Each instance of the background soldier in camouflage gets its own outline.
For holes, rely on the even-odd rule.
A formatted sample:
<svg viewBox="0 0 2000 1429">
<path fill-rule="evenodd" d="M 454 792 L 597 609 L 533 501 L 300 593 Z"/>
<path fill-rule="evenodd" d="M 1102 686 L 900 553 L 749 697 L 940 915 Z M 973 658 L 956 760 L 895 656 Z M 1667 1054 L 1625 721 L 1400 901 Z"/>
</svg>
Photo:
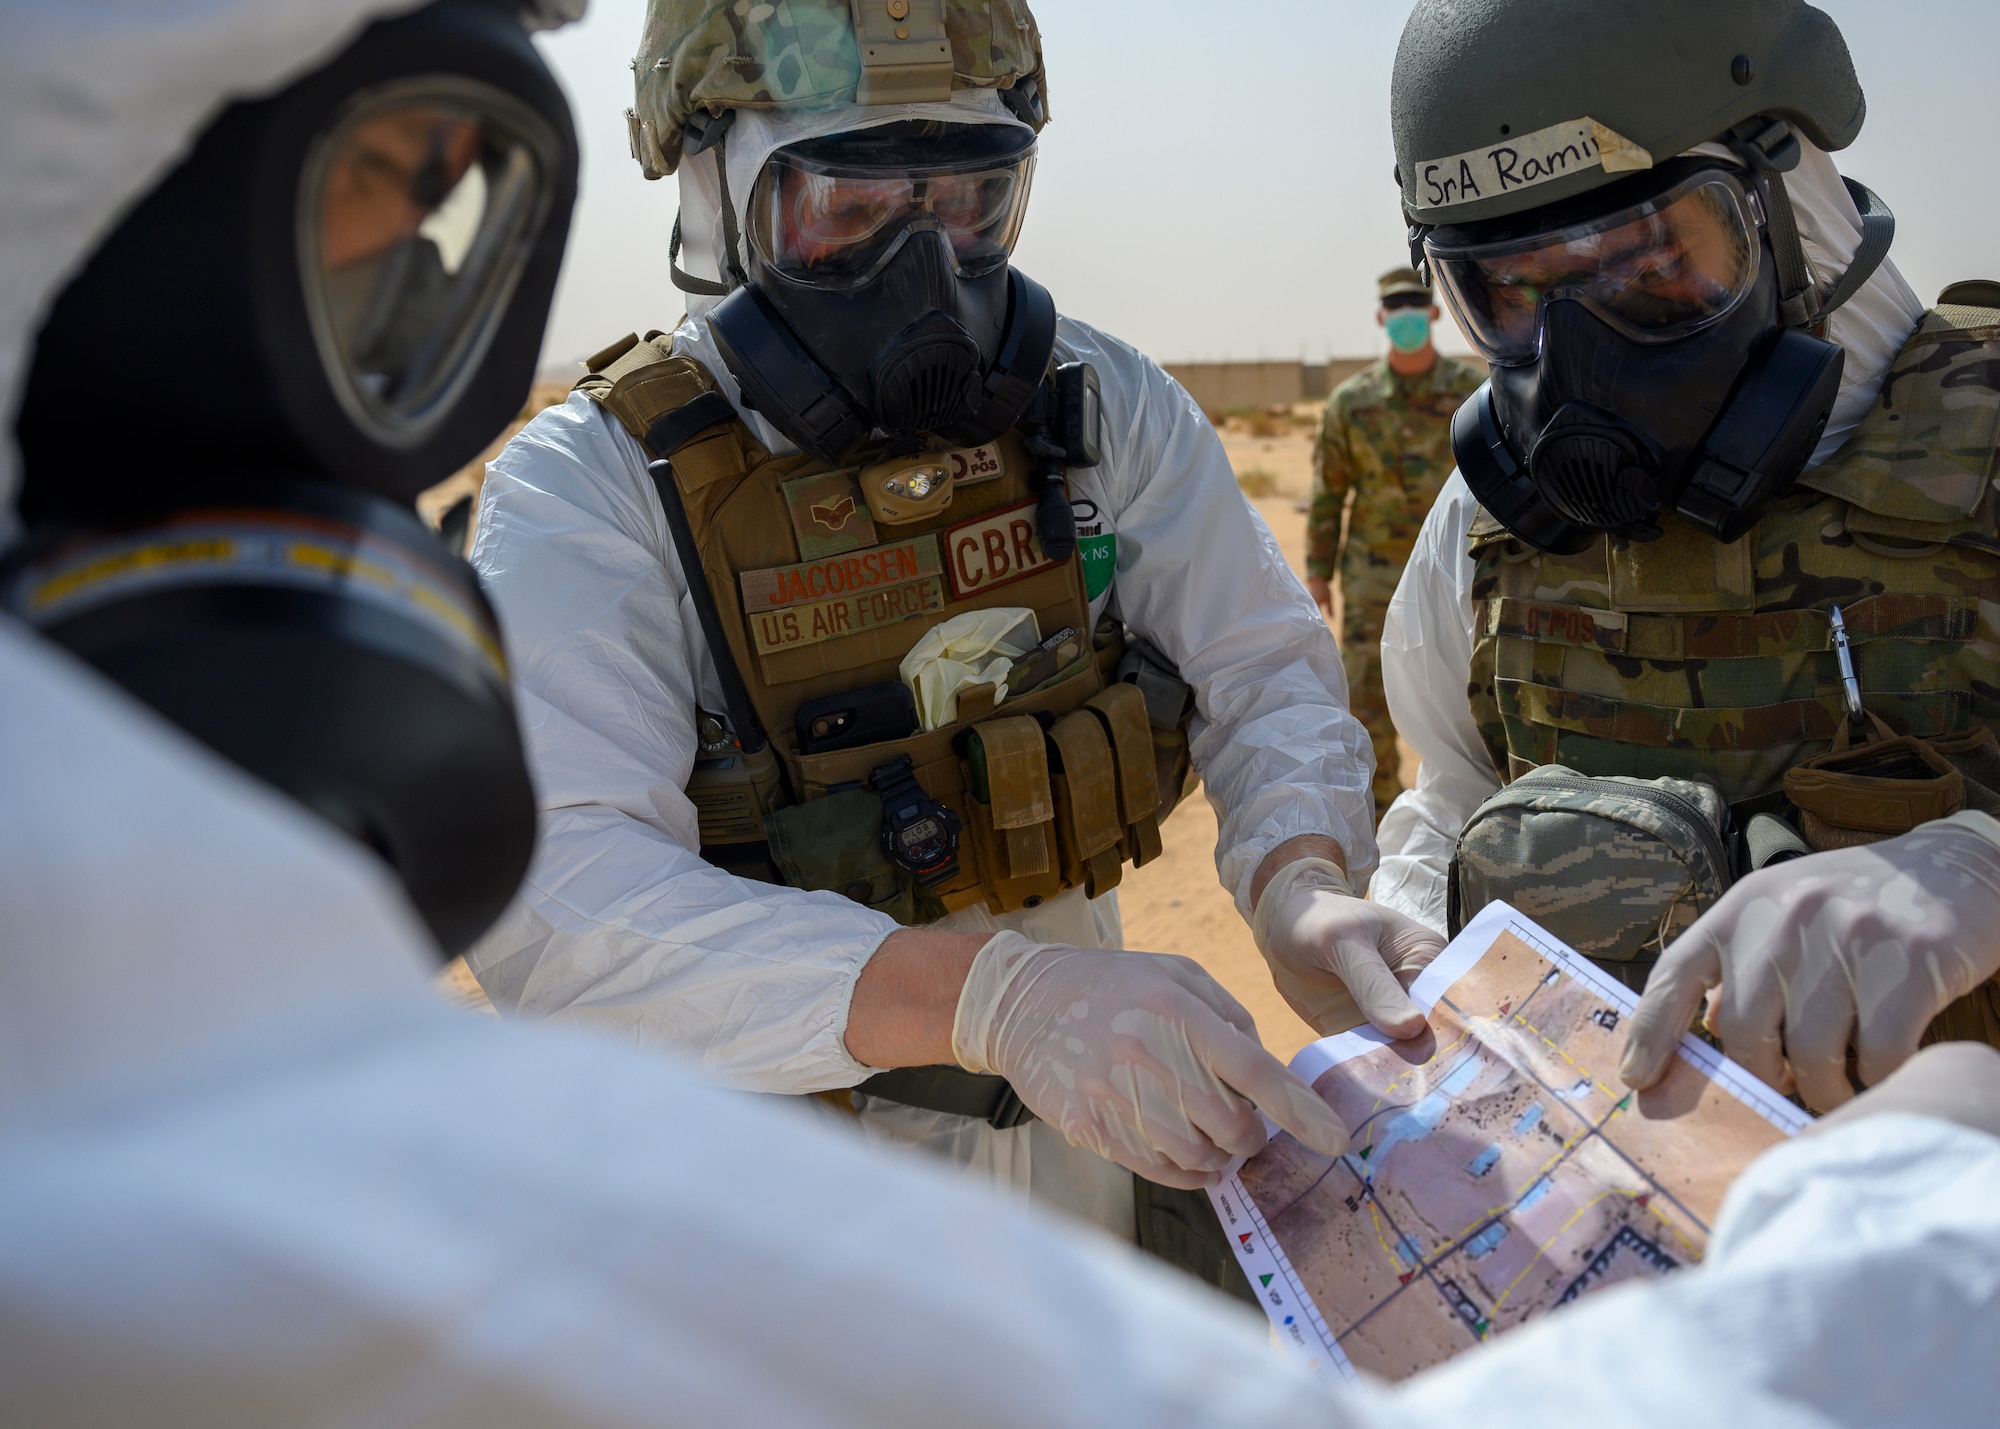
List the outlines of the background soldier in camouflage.
<svg viewBox="0 0 2000 1429">
<path fill-rule="evenodd" d="M 1413 270 L 1400 267 L 1378 280 L 1381 308 L 1377 318 L 1390 339 L 1389 355 L 1343 383 L 1328 399 L 1314 446 L 1314 487 L 1307 531 L 1307 587 L 1322 610 L 1331 611 L 1331 580 L 1338 573 L 1343 599 L 1340 641 L 1350 685 L 1350 708 L 1370 733 L 1376 757 L 1374 792 L 1378 819 L 1399 792 L 1397 743 L 1381 681 L 1379 648 L 1385 614 L 1423 521 L 1454 466 L 1448 435 L 1451 413 L 1484 380 L 1480 369 L 1438 354 L 1429 331 L 1439 314 L 1429 289 Z M 1343 509 L 1348 510 L 1345 539 L 1341 532 Z"/>
</svg>

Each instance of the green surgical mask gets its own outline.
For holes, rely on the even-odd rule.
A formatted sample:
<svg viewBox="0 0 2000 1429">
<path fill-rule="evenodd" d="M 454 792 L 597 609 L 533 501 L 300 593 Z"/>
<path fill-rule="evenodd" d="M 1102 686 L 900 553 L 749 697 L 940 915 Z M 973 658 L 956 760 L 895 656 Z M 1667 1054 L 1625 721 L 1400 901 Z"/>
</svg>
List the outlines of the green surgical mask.
<svg viewBox="0 0 2000 1429">
<path fill-rule="evenodd" d="M 1418 308 L 1400 308 L 1387 313 L 1383 323 L 1390 344 L 1399 352 L 1413 353 L 1422 349 L 1430 340 L 1431 319 L 1428 311 Z"/>
</svg>

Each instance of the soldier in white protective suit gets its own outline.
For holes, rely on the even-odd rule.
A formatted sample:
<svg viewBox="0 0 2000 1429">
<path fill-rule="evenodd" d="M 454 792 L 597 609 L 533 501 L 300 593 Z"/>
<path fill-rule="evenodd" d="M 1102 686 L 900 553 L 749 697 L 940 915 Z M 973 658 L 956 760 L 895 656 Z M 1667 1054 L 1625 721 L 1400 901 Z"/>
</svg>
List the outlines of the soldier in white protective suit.
<svg viewBox="0 0 2000 1429">
<path fill-rule="evenodd" d="M 1068 316 L 1008 259 L 1024 217 L 1046 90 L 1038 35 L 1024 5 L 917 5 L 904 41 L 873 46 L 880 4 L 737 8 L 664 0 L 649 7 L 631 133 L 649 177 L 678 170 L 690 314 L 677 330 L 605 348 L 566 405 L 543 412 L 488 467 L 473 558 L 504 617 L 542 809 L 542 845 L 521 899 L 467 961 L 502 1011 L 595 1026 L 696 1057 L 709 1072 L 762 1092 L 847 1090 L 871 1135 L 927 1147 L 1241 1289 L 1204 1200 L 1183 1194 L 1261 1138 L 1248 1104 L 1311 1126 L 1295 1087 L 1222 1026 L 1249 1019 L 1195 966 L 1120 949 L 1115 884 L 1159 850 L 1158 822 L 1194 764 L 1221 819 L 1217 867 L 1303 1010 L 1338 930 L 1384 923 L 1346 889 L 1372 867 L 1366 735 L 1348 712 L 1338 650 L 1236 486 L 1217 436 L 1184 390 L 1132 348 Z M 916 666 L 928 642 L 996 610 L 1033 620 L 994 683 L 939 692 Z M 1118 1020 L 1144 1006 L 1160 1013 L 1145 1072 L 1117 1068 Z M 1439 945 L 1424 928 L 1399 923 L 1411 975 Z M 1369 994 L 1406 1024 L 1416 1013 L 1386 972 Z"/>
<path fill-rule="evenodd" d="M 1738 1183 L 1705 1268 L 1600 1299 L 1398 1389 L 1327 1390 L 1269 1350 L 1262 1328 L 1127 1254 L 703 1080 L 655 1054 L 447 1013 L 427 986 L 445 940 L 467 937 L 493 890 L 476 869 L 419 881 L 424 842 L 394 774 L 415 766 L 453 786 L 448 740 L 371 761 L 304 744 L 283 767 L 186 696 L 149 652 L 200 653 L 262 724 L 308 713 L 264 672 L 289 649 L 346 653 L 347 709 L 316 728 L 383 747 L 368 708 L 498 735 L 477 704 L 435 694 L 454 677 L 480 681 L 477 601 L 454 602 L 449 563 L 393 521 L 395 483 L 488 438 L 524 392 L 554 269 L 481 291 L 521 327 L 426 370 L 423 340 L 497 308 L 443 304 L 376 351 L 307 309 L 334 237 L 378 258 L 411 239 L 475 162 L 510 203 L 466 204 L 553 257 L 568 216 L 561 102 L 503 6 L 163 1 L 146 10 L 86 3 L 16 12 L 0 62 L 1 378 L 24 440 L 0 448 L 9 605 L 0 632 L 0 1422 L 41 1426 L 162 1425 L 1009 1425 L 1364 1426 L 1748 1423 L 1976 1423 L 1987 1411 L 1998 1337 L 2000 1135 L 1990 1120 L 1992 1060 L 1946 1067 L 1931 1053 L 1816 1138 L 1770 1153 Z M 43 364 L 74 343 L 191 303 L 214 330 L 201 340 L 268 361 L 283 390 L 245 393 L 221 426 L 208 402 L 149 408 L 145 427 L 70 425 L 66 448 L 28 440 L 24 390 L 71 419 Z M 392 367 L 453 376 L 512 351 L 495 384 L 435 452 L 365 459 L 306 421 L 317 386 Z M 151 504 L 72 489 L 67 468 L 88 444 L 126 438 L 199 455 L 153 472 Z M 409 311 L 421 263 L 357 275 Z M 301 522 L 294 476 L 360 502 Z M 432 225 L 444 275 L 480 275 L 473 246 Z M 128 258 L 180 255 L 179 283 L 132 286 Z M 195 470 L 233 474 L 228 507 L 207 516 Z M 383 411 L 354 400 L 347 440 L 379 441 Z M 43 545 L 55 509 L 81 565 Z M 398 635 L 392 664 L 357 659 L 386 631 Z M 363 586 L 321 579 L 344 549 Z M 247 609 L 268 639 L 229 649 Z M 353 838 L 356 802 L 375 805 L 369 838 Z M 188 222 L 219 255 L 169 241 Z M 438 583 L 383 586 L 391 566 Z"/>
</svg>

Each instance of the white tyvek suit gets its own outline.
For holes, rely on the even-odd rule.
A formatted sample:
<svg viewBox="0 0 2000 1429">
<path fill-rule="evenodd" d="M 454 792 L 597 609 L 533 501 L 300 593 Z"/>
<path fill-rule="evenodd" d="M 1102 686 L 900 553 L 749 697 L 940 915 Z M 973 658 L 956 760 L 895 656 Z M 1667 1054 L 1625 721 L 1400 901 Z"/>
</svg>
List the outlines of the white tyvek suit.
<svg viewBox="0 0 2000 1429">
<path fill-rule="evenodd" d="M 1705 1416 L 1792 1423 L 1970 1423 L 1989 1413 L 2000 1275 L 2000 1142 L 1925 1118 L 1880 1118 L 1766 1157 L 1739 1183 L 1708 1268 L 1609 1299 L 1398 1390 L 1328 1396 L 1268 1350 L 1261 1328 L 1131 1257 L 702 1082 L 664 1059 L 556 1033 L 445 1015 L 424 984 L 434 954 L 389 879 L 367 856 L 137 708 L 102 681 L 0 618 L 0 1394 L 0 1422 L 42 1426 L 292 1424 L 600 1426 L 719 1423 L 837 1429 L 931 1425 L 1385 1426 L 1510 1425 L 1680 1424 Z M 197 131 L 218 96 L 267 86 L 333 48 L 367 4 L 158 0 L 144 11 L 79 2 L 18 14 L 0 61 L 1 362 L 11 411 L 37 316 L 69 269 Z M 0 509 L 12 510 L 12 443 L 0 439 Z"/>
<path fill-rule="evenodd" d="M 1705 1268 L 1609 1294 L 1394 1390 L 1329 1390 L 1271 1348 L 1261 1324 L 1141 1258 L 765 1101 L 715 1089 L 655 1053 L 447 1012 L 425 985 L 433 953 L 387 877 L 370 859 L 7 623 L 0 628 L 0 1201 L 0 1423 L 39 1426 L 297 1424 L 631 1426 L 664 1424 L 893 1429 L 935 1425 L 1422 1429 L 1466 1424 L 1576 1429 L 1615 1423 L 1972 1424 L 1989 1417 L 2000 1330 L 2000 1140 L 1926 1117 L 1882 1116 L 1763 1157 L 1734 1188 Z"/>
<path fill-rule="evenodd" d="M 1473 635 L 1471 592 L 1474 573 L 1466 538 L 1478 504 L 1461 476 L 1454 472 L 1421 530 L 1385 620 L 1382 650 L 1383 679 L 1393 721 L 1422 760 L 1417 785 L 1399 796 L 1379 825 L 1381 864 L 1370 885 L 1370 898 L 1442 931 L 1446 926 L 1446 875 L 1458 835 L 1478 805 L 1500 788 L 1498 776 L 1467 702 Z M 1923 306 L 1892 262 L 1885 261 L 1830 322 L 1829 337 L 1846 351 L 1846 365 L 1831 419 L 1811 465 L 1831 457 L 1864 417 L 1897 353 L 1921 317 Z M 1860 240 L 1860 218 L 1829 156 L 1801 138 L 1802 164 L 1785 178 L 1808 258 L 1823 283 L 1845 270 Z M 1728 150 L 1706 144 L 1693 152 L 1728 159 Z"/>
<path fill-rule="evenodd" d="M 709 1072 L 757 1090 L 794 1093 L 853 1085 L 871 1074 L 843 1046 L 848 1004 L 859 969 L 896 924 L 841 897 L 736 880 L 699 860 L 695 811 L 682 791 L 695 754 L 695 699 L 721 710 L 719 690 L 640 445 L 588 398 L 540 415 L 488 468 L 473 559 L 502 615 L 542 810 L 542 843 L 522 898 L 467 960 L 502 1009 L 600 1027 L 696 1055 Z M 1222 819 L 1217 868 L 1243 908 L 1256 866 L 1270 849 L 1298 833 L 1333 834 L 1357 871 L 1372 868 L 1368 739 L 1346 709 L 1346 683 L 1333 639 L 1239 490 L 1217 437 L 1192 400 L 1149 359 L 1086 325 L 1064 318 L 1058 326 L 1058 359 L 1090 361 L 1102 381 L 1105 461 L 1070 478 L 1083 532 L 1116 535 L 1117 577 L 1092 604 L 1093 620 L 1109 606 L 1167 653 L 1198 691 L 1192 754 Z M 864 1114 L 871 1131 L 931 1147 L 1129 1235 L 1130 1182 L 1040 1123 L 1006 1133 L 969 1119 L 870 1101 Z M 801 138 L 912 117 L 1017 124 L 990 90 L 942 104 L 812 112 L 741 111 L 728 137 L 729 192 L 740 213 L 768 154 Z M 1015 929 L 1039 940 L 1090 947 L 1120 945 L 1115 897 L 1092 902 L 1076 889 L 1038 909 L 997 919 L 978 907 L 936 925 L 955 930 Z M 713 149 L 683 166 L 681 189 L 691 271 L 713 276 L 719 190 Z M 734 400 L 736 387 L 703 318 L 715 300 L 696 299 L 674 345 L 699 359 Z M 795 449 L 755 413 L 747 415 L 760 440 L 779 452 Z"/>
</svg>

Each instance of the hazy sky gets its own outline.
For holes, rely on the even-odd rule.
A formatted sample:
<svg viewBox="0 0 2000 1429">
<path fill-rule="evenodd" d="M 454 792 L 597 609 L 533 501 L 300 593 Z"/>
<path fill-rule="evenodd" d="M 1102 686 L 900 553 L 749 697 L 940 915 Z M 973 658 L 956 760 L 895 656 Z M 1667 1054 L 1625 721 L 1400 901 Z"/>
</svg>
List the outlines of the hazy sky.
<svg viewBox="0 0 2000 1429">
<path fill-rule="evenodd" d="M 1257 5 L 1169 0 L 1045 0 L 1035 8 L 1043 31 L 1055 119 L 1043 133 L 1031 207 L 1016 264 L 1050 288 L 1064 311 L 1102 326 L 1162 360 L 1357 355 L 1376 349 L 1371 278 L 1405 258 L 1387 116 L 1389 70 L 1409 0 L 1264 0 Z M 1924 299 L 1955 278 L 2000 276 L 2000 180 L 1994 160 L 2000 105 L 1991 57 L 2000 51 L 2000 3 L 1980 0 L 1820 0 L 1845 32 L 1869 100 L 1869 123 L 1839 166 L 1876 189 L 1900 218 L 1894 257 Z M 667 243 L 678 195 L 674 178 L 648 184 L 629 155 L 622 111 L 631 103 L 630 57 L 637 47 L 644 0 L 592 0 L 588 19 L 542 41 L 576 108 L 584 150 L 582 195 L 544 357 L 551 368 L 570 362 L 628 330 L 671 326 L 683 308 L 666 275 Z"/>
</svg>

